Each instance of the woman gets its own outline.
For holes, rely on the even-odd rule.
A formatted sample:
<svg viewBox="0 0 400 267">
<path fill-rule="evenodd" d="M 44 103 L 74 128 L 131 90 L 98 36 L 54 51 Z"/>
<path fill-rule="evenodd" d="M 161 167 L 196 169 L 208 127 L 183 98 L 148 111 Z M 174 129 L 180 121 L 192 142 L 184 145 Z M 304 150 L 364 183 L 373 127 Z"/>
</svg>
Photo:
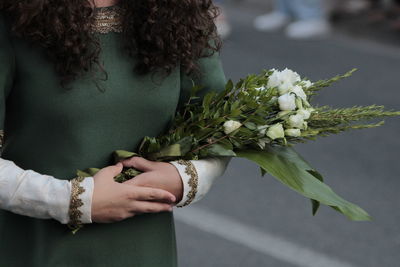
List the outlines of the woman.
<svg viewBox="0 0 400 267">
<path fill-rule="evenodd" d="M 110 152 L 119 149 L 135 150 L 144 136 L 156 136 L 165 131 L 176 110 L 186 102 L 193 84 L 205 85 L 200 97 L 210 90 L 223 90 L 225 79 L 218 56 L 219 42 L 213 22 L 217 12 L 210 0 L 137 0 L 105 1 L 3 0 L 0 9 L 0 126 L 4 127 L 4 141 L 0 166 L 0 266 L 176 266 L 176 248 L 172 206 L 185 206 L 202 198 L 215 178 L 222 175 L 228 160 L 220 158 L 165 163 L 151 162 L 139 157 L 134 157 L 114 165 Z M 122 184 L 114 182 L 113 177 L 121 172 L 122 165 L 135 167 L 144 171 L 142 175 Z M 95 176 L 83 179 L 75 176 L 76 170 L 88 167 L 104 167 Z M 89 224 L 73 236 L 66 225 Z"/>
</svg>

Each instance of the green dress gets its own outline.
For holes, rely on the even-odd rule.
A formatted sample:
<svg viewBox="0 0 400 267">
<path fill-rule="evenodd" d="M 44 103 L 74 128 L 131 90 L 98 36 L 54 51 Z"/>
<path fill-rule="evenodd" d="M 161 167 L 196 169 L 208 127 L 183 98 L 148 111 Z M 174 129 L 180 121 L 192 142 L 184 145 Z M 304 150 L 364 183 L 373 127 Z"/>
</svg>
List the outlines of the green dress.
<svg viewBox="0 0 400 267">
<path fill-rule="evenodd" d="M 0 13 L 0 130 L 3 125 L 5 136 L 2 154 L 3 159 L 11 160 L 24 169 L 29 169 L 61 179 L 71 179 L 75 177 L 76 170 L 91 167 L 103 167 L 113 164 L 111 152 L 118 149 L 135 150 L 144 136 L 155 136 L 165 131 L 178 106 L 186 100 L 193 81 L 182 73 L 179 67 L 163 80 L 151 75 L 141 76 L 133 73 L 134 60 L 126 56 L 121 49 L 121 34 L 113 32 L 99 35 L 102 48 L 100 59 L 108 73 L 108 80 L 99 83 L 104 90 L 98 90 L 91 77 L 81 78 L 71 84 L 72 90 L 62 89 L 52 63 L 48 61 L 42 49 L 10 34 L 10 25 Z M 44 220 L 15 214 L 4 210 L 0 210 L 0 266 L 9 267 L 31 266 L 40 267 L 86 267 L 94 266 L 121 267 L 128 266 L 159 267 L 177 266 L 177 257 L 173 213 L 144 214 L 111 224 L 94 224 L 87 225 L 75 235 L 64 225 L 54 220 Z M 205 86 L 201 95 L 208 90 L 223 90 L 226 81 L 217 52 L 211 57 L 200 59 L 199 63 L 203 76 L 194 81 Z"/>
</svg>

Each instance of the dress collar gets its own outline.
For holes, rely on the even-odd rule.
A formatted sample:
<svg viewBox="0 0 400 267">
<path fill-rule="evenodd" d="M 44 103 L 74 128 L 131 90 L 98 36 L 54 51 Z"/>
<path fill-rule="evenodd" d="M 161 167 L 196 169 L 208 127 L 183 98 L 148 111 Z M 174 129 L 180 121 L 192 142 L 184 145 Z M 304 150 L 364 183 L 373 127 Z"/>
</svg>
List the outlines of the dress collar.
<svg viewBox="0 0 400 267">
<path fill-rule="evenodd" d="M 104 34 L 111 32 L 121 33 L 123 29 L 122 24 L 124 14 L 124 10 L 119 4 L 111 6 L 103 7 L 99 7 L 94 9 L 94 17 L 92 27 L 92 32 Z"/>
</svg>

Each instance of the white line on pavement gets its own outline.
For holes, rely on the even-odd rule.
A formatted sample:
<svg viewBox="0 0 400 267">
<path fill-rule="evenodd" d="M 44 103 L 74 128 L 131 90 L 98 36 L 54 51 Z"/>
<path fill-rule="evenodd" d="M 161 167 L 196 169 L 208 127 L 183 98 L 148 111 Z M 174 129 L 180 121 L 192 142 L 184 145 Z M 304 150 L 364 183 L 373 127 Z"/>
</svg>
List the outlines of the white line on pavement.
<svg viewBox="0 0 400 267">
<path fill-rule="evenodd" d="M 347 263 L 343 261 L 305 247 L 302 245 L 294 243 L 283 238 L 257 229 L 244 224 L 238 221 L 202 208 L 192 207 L 181 209 L 174 210 L 174 216 L 177 221 L 198 229 L 218 236 L 230 241 L 247 247 L 263 254 L 294 265 L 302 267 L 354 267 L 354 265 Z"/>
</svg>

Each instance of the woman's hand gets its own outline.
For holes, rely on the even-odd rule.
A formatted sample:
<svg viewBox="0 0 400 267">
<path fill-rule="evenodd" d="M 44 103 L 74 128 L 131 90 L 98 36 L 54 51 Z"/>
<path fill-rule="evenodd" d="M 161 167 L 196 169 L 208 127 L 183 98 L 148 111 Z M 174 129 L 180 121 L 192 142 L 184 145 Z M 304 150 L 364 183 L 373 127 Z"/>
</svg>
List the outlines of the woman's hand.
<svg viewBox="0 0 400 267">
<path fill-rule="evenodd" d="M 182 180 L 178 171 L 173 165 L 169 163 L 161 162 L 150 161 L 144 158 L 135 156 L 125 160 L 121 161 L 125 167 L 132 167 L 136 169 L 145 172 L 132 179 L 123 183 L 126 184 L 148 187 L 163 189 L 167 191 L 172 193 L 176 198 L 176 203 L 179 203 L 183 196 L 183 185 Z"/>
<path fill-rule="evenodd" d="M 120 162 L 115 165 L 106 167 L 102 169 L 94 175 L 94 188 L 92 206 L 92 221 L 102 223 L 116 222 L 141 213 L 156 213 L 166 211 L 172 211 L 173 204 L 176 200 L 174 195 L 162 189 L 140 186 L 129 183 L 122 184 L 114 181 L 114 177 L 121 173 L 123 166 Z"/>
</svg>

